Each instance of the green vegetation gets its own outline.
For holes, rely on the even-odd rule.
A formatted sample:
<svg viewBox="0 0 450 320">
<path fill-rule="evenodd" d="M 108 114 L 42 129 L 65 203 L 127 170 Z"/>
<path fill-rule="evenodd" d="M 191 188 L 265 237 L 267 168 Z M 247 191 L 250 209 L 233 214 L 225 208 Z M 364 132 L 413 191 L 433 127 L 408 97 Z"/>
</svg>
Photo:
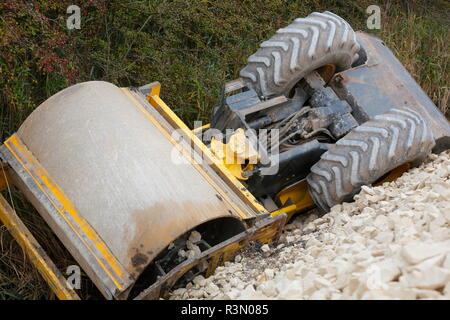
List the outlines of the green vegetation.
<svg viewBox="0 0 450 320">
<path fill-rule="evenodd" d="M 66 29 L 67 8 L 73 0 L 45 0 L 23 1 L 6 0 L 0 3 L 0 137 L 2 141 L 14 132 L 31 112 L 49 96 L 74 83 L 91 80 L 106 80 L 121 86 L 134 86 L 160 80 L 162 87 L 162 97 L 190 126 L 194 120 L 208 121 L 210 112 L 218 100 L 220 87 L 224 82 L 236 78 L 247 57 L 256 50 L 260 42 L 271 36 L 275 30 L 288 24 L 295 18 L 305 16 L 314 11 L 330 10 L 346 19 L 354 28 L 373 33 L 384 40 L 442 111 L 448 115 L 450 74 L 449 69 L 449 2 L 444 0 L 427 1 L 321 0 L 229 0 L 225 1 L 203 0 L 120 0 L 91 0 L 81 2 L 81 30 Z M 53 297 L 45 283 L 24 258 L 23 252 L 0 225 L 0 299 L 36 299 Z M 17 196 L 14 199 L 15 208 L 37 234 L 37 238 L 56 259 L 61 267 L 69 265 L 70 257 L 58 248 L 57 241 L 39 219 L 30 205 Z M 367 30 L 365 7 L 376 3 L 382 8 L 382 30 Z"/>
</svg>

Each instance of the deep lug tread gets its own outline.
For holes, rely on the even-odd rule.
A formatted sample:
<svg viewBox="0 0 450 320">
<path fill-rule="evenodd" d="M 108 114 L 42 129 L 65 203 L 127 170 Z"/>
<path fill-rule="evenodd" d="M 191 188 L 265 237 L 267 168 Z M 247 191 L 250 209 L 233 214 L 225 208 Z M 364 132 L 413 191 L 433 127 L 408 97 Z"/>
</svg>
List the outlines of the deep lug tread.
<svg viewBox="0 0 450 320">
<path fill-rule="evenodd" d="M 362 185 L 372 184 L 385 174 L 400 165 L 408 162 L 414 163 L 425 158 L 434 145 L 434 139 L 430 128 L 425 120 L 415 111 L 406 107 L 392 109 L 388 112 L 374 118 L 354 129 L 323 154 L 318 162 L 311 168 L 311 172 L 307 178 L 308 184 L 315 187 L 310 189 L 311 195 L 321 210 L 328 211 L 334 205 L 350 200 L 360 189 Z"/>
<path fill-rule="evenodd" d="M 333 64 L 339 69 L 347 69 L 358 57 L 357 53 L 360 49 L 355 33 L 348 23 L 338 16 L 329 12 L 320 13 L 314 12 L 307 17 L 297 19 L 287 27 L 278 30 L 272 38 L 262 43 L 259 50 L 248 58 L 248 65 L 241 70 L 240 75 L 248 85 L 254 89 L 262 96 L 267 98 L 278 95 L 287 95 L 294 85 L 307 74 L 326 64 Z"/>
</svg>

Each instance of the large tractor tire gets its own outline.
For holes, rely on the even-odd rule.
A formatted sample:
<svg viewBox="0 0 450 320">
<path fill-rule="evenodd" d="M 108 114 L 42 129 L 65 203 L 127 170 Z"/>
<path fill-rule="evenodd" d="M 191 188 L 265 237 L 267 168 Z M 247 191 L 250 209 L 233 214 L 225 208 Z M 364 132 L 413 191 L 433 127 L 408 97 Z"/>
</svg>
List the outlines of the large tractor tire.
<svg viewBox="0 0 450 320">
<path fill-rule="evenodd" d="M 316 204 L 322 211 L 327 212 L 335 205 L 347 201 L 351 201 L 354 195 L 359 192 L 362 185 L 368 185 L 374 183 L 381 177 L 393 169 L 403 164 L 408 163 L 416 164 L 425 158 L 434 145 L 433 133 L 425 120 L 415 111 L 406 107 L 401 108 L 393 108 L 388 112 L 377 116 L 356 128 L 342 138 L 326 152 L 322 155 L 320 160 L 311 168 L 311 172 L 307 178 L 310 192 Z"/>
<path fill-rule="evenodd" d="M 240 77 L 261 96 L 265 98 L 280 95 L 288 96 L 291 90 L 303 77 L 311 72 L 327 65 L 332 65 L 336 71 L 344 70 L 350 67 L 354 61 L 358 59 L 358 53 L 360 46 L 357 41 L 355 33 L 348 23 L 340 17 L 327 11 L 323 13 L 314 12 L 306 18 L 299 18 L 285 28 L 279 29 L 271 39 L 262 43 L 259 50 L 248 58 L 248 64 L 240 72 Z"/>
</svg>

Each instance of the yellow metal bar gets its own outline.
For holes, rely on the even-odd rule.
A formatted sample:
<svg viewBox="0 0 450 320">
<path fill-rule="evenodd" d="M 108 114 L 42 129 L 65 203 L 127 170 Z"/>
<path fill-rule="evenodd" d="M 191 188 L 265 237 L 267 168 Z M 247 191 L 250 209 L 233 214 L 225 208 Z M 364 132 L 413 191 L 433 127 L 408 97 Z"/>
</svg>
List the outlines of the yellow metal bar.
<svg viewBox="0 0 450 320">
<path fill-rule="evenodd" d="M 261 203 L 246 189 L 243 184 L 231 174 L 224 165 L 206 146 L 187 126 L 165 103 L 159 96 L 159 88 L 151 91 L 147 98 L 151 105 L 174 127 L 182 130 L 193 143 L 196 149 L 201 151 L 202 153 L 207 159 L 216 173 L 226 182 L 245 203 L 258 213 L 267 213 L 267 211 Z M 154 86 L 160 87 L 159 82 Z"/>
<path fill-rule="evenodd" d="M 295 213 L 314 208 L 315 204 L 308 190 L 307 182 L 304 180 L 300 182 L 284 189 L 278 193 L 275 200 L 280 209 L 271 212 L 272 217 L 285 212 L 288 216 L 288 221 Z M 372 185 L 377 186 L 385 182 L 389 182 L 395 180 L 411 167 L 411 163 L 406 163 L 399 166 L 392 170 Z"/>
<path fill-rule="evenodd" d="M 226 201 L 243 219 L 248 218 L 253 216 L 248 210 L 245 212 L 238 207 L 228 196 L 226 193 L 222 192 L 221 188 L 216 184 L 193 158 L 188 153 L 185 149 L 176 142 L 173 138 L 161 125 L 139 102 L 132 94 L 128 88 L 122 88 L 123 91 L 132 102 L 133 102 L 137 109 L 141 111 L 158 129 L 178 150 L 182 154 L 186 157 L 201 175 L 217 190 Z"/>
<path fill-rule="evenodd" d="M 68 198 L 34 157 L 16 134 L 13 134 L 4 144 L 14 157 L 34 181 L 38 187 L 47 197 L 57 211 L 64 220 L 71 228 L 95 258 L 104 271 L 119 290 L 125 289 L 125 285 L 121 278 L 127 273 L 120 264 L 104 242 L 87 221 L 80 216 L 78 212 Z M 100 255 L 96 253 L 96 250 Z"/>
<path fill-rule="evenodd" d="M 68 288 L 66 284 L 66 280 L 31 233 L 1 194 L 0 196 L 0 220 L 7 228 L 11 234 L 24 251 L 31 262 L 38 270 L 58 298 L 62 300 L 81 300 L 74 290 Z"/>
<path fill-rule="evenodd" d="M 207 125 L 204 125 L 200 127 L 195 128 L 191 131 L 195 134 L 196 134 L 203 131 L 208 129 L 210 128 L 210 124 L 205 124 Z"/>
<path fill-rule="evenodd" d="M 197 265 L 207 262 L 208 266 L 205 277 L 209 277 L 219 265 L 223 265 L 224 262 L 229 261 L 236 255 L 238 251 L 246 246 L 251 242 L 263 244 L 278 241 L 281 231 L 285 225 L 287 216 L 285 214 L 281 214 L 276 217 L 267 217 L 256 222 L 254 226 L 218 244 L 203 252 L 194 259 L 190 259 L 186 260 L 172 269 L 149 287 L 140 293 L 134 300 L 146 300 L 157 299 L 160 297 L 168 298 L 169 291 L 180 278 L 183 275 Z"/>
<path fill-rule="evenodd" d="M 277 194 L 275 201 L 280 208 L 277 210 L 272 212 L 271 215 L 274 216 L 284 212 L 288 215 L 288 221 L 292 216 L 292 215 L 298 212 L 313 208 L 315 204 L 308 190 L 307 184 L 308 183 L 304 180 L 291 186 L 284 189 Z"/>
</svg>

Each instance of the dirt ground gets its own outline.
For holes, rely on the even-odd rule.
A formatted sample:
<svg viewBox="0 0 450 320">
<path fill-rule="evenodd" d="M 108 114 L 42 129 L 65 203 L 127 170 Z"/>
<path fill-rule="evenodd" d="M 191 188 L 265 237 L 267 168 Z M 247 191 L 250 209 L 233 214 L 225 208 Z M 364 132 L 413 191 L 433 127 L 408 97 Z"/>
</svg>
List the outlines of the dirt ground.
<svg viewBox="0 0 450 320">
<path fill-rule="evenodd" d="M 300 216 L 287 226 L 280 242 L 276 245 L 250 248 L 236 256 L 235 262 L 228 262 L 207 279 L 199 276 L 185 288 L 174 291 L 171 299 L 450 299 L 450 150 L 438 155 L 431 155 L 429 160 L 418 168 L 413 168 L 395 181 L 375 187 L 364 187 L 355 198 L 355 202 L 334 206 L 330 213 L 319 218 L 316 213 Z"/>
</svg>

